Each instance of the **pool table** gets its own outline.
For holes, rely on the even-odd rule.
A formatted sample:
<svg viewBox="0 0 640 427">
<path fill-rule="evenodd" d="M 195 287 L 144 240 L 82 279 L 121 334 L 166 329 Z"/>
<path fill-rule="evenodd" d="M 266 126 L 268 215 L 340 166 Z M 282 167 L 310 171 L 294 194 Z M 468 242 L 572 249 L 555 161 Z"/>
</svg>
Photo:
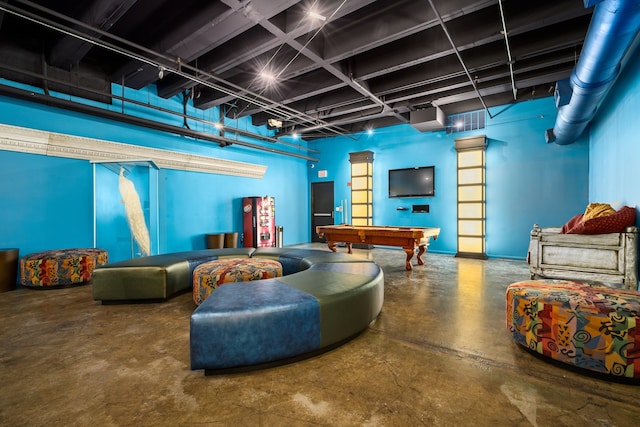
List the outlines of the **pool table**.
<svg viewBox="0 0 640 427">
<path fill-rule="evenodd" d="M 329 249 L 335 252 L 337 243 L 342 242 L 346 244 L 349 253 L 352 253 L 351 248 L 351 244 L 364 244 L 390 246 L 398 246 L 403 248 L 406 254 L 406 270 L 412 270 L 411 260 L 415 252 L 416 247 L 418 248 L 417 259 L 419 265 L 425 264 L 420 256 L 425 252 L 431 238 L 437 239 L 441 228 L 413 227 L 385 226 L 363 226 L 341 225 L 330 225 L 328 226 L 316 226 L 316 232 L 320 238 L 325 237 L 328 245 Z"/>
</svg>

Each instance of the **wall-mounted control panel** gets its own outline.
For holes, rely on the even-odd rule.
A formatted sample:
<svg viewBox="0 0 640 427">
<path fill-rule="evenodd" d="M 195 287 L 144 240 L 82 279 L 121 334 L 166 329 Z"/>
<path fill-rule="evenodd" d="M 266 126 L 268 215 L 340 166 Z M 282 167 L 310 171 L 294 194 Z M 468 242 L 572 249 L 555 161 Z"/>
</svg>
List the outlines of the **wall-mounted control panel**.
<svg viewBox="0 0 640 427">
<path fill-rule="evenodd" d="M 412 213 L 429 213 L 429 204 L 422 204 L 418 205 L 414 204 L 413 206 L 412 204 Z"/>
</svg>

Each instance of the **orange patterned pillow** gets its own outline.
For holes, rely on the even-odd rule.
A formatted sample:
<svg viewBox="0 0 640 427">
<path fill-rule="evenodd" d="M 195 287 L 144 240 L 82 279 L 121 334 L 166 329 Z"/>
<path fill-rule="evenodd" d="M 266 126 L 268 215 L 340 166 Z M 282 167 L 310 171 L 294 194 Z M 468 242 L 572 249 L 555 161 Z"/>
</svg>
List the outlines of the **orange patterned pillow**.
<svg viewBox="0 0 640 427">
<path fill-rule="evenodd" d="M 624 232 L 626 227 L 635 226 L 636 211 L 634 207 L 624 206 L 613 214 L 594 218 L 588 220 L 584 220 L 567 231 L 568 234 L 604 234 L 609 233 Z"/>
</svg>

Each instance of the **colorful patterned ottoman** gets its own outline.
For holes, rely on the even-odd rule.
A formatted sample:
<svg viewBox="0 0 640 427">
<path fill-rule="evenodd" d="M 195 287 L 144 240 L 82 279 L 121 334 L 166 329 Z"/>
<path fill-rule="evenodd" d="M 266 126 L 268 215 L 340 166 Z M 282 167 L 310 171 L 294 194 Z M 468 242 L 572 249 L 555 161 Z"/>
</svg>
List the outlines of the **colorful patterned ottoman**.
<svg viewBox="0 0 640 427">
<path fill-rule="evenodd" d="M 193 274 L 193 299 L 196 305 L 198 305 L 211 295 L 212 292 L 221 285 L 227 283 L 250 281 L 264 279 L 273 278 L 282 276 L 282 265 L 278 261 L 267 259 L 245 258 L 232 258 L 212 261 L 201 264 L 194 269 Z"/>
<path fill-rule="evenodd" d="M 640 292 L 611 288 L 604 285 L 568 280 L 533 280 L 514 283 L 507 288 L 506 294 L 507 316 L 507 328 L 514 341 L 532 351 L 557 361 L 599 373 L 627 379 L 640 379 Z"/>
<path fill-rule="evenodd" d="M 108 254 L 106 250 L 97 248 L 75 248 L 39 252 L 29 254 L 21 258 L 20 262 L 21 286 L 43 289 L 85 284 L 91 280 L 93 270 L 96 266 L 107 264 L 108 260 Z"/>
</svg>

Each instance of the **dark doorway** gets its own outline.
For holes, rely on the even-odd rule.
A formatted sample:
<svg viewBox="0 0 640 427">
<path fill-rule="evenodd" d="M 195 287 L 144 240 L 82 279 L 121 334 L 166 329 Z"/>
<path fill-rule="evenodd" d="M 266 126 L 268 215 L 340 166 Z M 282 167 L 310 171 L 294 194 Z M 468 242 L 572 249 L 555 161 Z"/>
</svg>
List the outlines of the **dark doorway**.
<svg viewBox="0 0 640 427">
<path fill-rule="evenodd" d="M 334 225 L 334 181 L 328 182 L 317 182 L 311 184 L 311 211 L 312 215 L 311 222 L 311 242 L 325 242 L 324 238 L 320 239 L 315 231 L 315 226 L 330 225 Z"/>
</svg>

